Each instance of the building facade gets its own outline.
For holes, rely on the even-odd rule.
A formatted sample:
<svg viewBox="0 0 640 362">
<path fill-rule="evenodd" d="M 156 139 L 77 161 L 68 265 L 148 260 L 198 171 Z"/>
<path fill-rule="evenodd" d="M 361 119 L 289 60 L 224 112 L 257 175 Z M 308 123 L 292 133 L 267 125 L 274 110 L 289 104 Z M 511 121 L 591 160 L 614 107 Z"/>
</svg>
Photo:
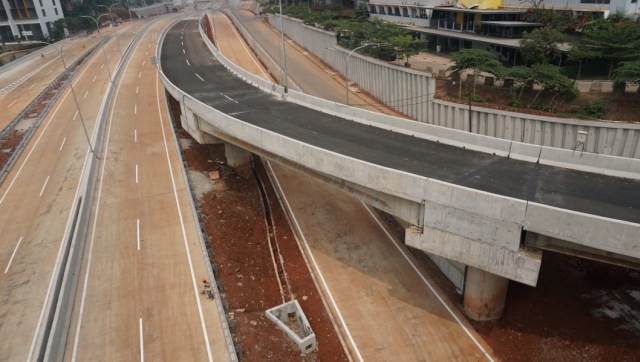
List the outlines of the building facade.
<svg viewBox="0 0 640 362">
<path fill-rule="evenodd" d="M 25 40 L 48 37 L 53 22 L 64 17 L 61 5 L 60 0 L 0 0 L 0 38 L 4 41 L 13 41 L 17 38 L 21 38 Z"/>
</svg>

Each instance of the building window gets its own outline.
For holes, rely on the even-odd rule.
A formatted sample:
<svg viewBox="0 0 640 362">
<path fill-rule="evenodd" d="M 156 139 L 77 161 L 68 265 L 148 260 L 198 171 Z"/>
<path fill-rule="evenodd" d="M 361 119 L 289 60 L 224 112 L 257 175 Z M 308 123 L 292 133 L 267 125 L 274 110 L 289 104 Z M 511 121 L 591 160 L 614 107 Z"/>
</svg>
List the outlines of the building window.
<svg viewBox="0 0 640 362">
<path fill-rule="evenodd" d="M 43 3 L 42 0 L 39 0 L 40 7 L 43 7 Z"/>
<path fill-rule="evenodd" d="M 44 17 L 46 17 L 46 13 L 45 9 L 42 9 L 43 18 Z"/>
<path fill-rule="evenodd" d="M 58 10 L 57 8 L 54 8 L 55 15 L 58 16 L 59 15 Z"/>
<path fill-rule="evenodd" d="M 580 3 L 587 4 L 610 4 L 610 0 L 580 0 Z"/>
<path fill-rule="evenodd" d="M 53 0 L 52 1 L 53 6 L 56 6 L 56 2 L 57 1 Z"/>
<path fill-rule="evenodd" d="M 637 0 L 631 0 L 631 3 L 637 3 Z"/>
</svg>

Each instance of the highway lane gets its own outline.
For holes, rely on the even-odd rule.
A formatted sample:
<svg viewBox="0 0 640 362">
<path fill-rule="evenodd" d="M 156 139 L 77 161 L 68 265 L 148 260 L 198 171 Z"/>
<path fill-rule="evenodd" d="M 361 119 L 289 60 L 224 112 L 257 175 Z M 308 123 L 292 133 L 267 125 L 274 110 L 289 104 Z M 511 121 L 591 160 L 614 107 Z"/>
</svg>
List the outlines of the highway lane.
<svg viewBox="0 0 640 362">
<path fill-rule="evenodd" d="M 219 361 L 230 359 L 215 303 L 199 294 L 199 279 L 206 276 L 206 261 L 201 251 L 197 232 L 199 227 L 189 207 L 189 190 L 181 172 L 182 165 L 178 156 L 167 113 L 163 87 L 150 57 L 156 54 L 157 37 L 172 19 L 164 18 L 146 32 L 127 64 L 108 117 L 105 151 L 101 164 L 97 193 L 84 256 L 65 358 L 72 361 L 113 360 Z"/>
<path fill-rule="evenodd" d="M 52 274 L 59 255 L 62 239 L 71 215 L 71 204 L 77 190 L 83 164 L 89 150 L 87 140 L 80 122 L 80 118 L 70 92 L 66 89 L 38 129 L 0 188 L 0 228 L 3 232 L 0 241 L 0 322 L 0 360 L 26 360 L 34 351 L 36 329 L 43 324 L 44 305 L 50 296 Z M 109 80 L 103 53 L 99 52 L 86 62 L 85 68 L 80 70 L 74 81 L 74 86 L 89 134 L 91 134 Z M 121 56 L 113 40 L 105 45 L 109 68 L 114 69 Z"/>
<path fill-rule="evenodd" d="M 167 35 L 161 61 L 165 73 L 172 82 L 205 103 L 225 113 L 234 113 L 235 117 L 244 121 L 301 141 L 371 163 L 492 193 L 536 202 L 552 206 L 631 222 L 640 223 L 640 181 L 629 180 L 525 162 L 454 147 L 355 123 L 282 101 L 259 91 L 231 74 L 213 58 L 197 31 L 196 21 L 189 21 L 184 41 L 184 54 L 192 65 L 188 72 L 183 69 L 184 59 L 171 56 L 183 52 L 179 39 L 181 24 L 176 25 Z"/>
</svg>

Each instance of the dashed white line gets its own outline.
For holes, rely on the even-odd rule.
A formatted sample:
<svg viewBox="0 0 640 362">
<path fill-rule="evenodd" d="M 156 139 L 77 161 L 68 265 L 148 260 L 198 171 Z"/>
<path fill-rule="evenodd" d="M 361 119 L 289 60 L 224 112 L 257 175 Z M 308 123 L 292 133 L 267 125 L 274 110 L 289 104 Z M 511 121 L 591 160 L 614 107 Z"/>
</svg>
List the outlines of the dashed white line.
<svg viewBox="0 0 640 362">
<path fill-rule="evenodd" d="M 141 72 L 139 72 L 139 78 L 141 78 Z"/>
<path fill-rule="evenodd" d="M 187 54 L 186 53 L 185 49 L 181 49 L 183 50 L 183 54 Z"/>
<path fill-rule="evenodd" d="M 35 83 L 31 85 L 28 89 L 30 90 L 37 84 Z"/>
<path fill-rule="evenodd" d="M 86 98 L 88 94 L 88 90 L 87 90 L 84 95 L 83 98 L 83 99 L 87 99 Z"/>
<path fill-rule="evenodd" d="M 181 44 L 184 48 L 184 42 L 182 40 Z"/>
<path fill-rule="evenodd" d="M 110 59 L 111 55 L 110 53 L 107 58 L 108 59 Z"/>
<path fill-rule="evenodd" d="M 7 273 L 9 269 L 13 259 L 23 238 L 22 235 L 19 239 L 15 248 L 4 271 L 5 275 Z"/>
<path fill-rule="evenodd" d="M 66 137 L 63 138 L 65 139 L 63 139 L 59 148 L 59 151 L 61 151 L 66 141 Z"/>
<path fill-rule="evenodd" d="M 142 318 L 140 318 L 139 320 L 139 324 L 140 344 L 140 361 L 143 362 L 144 360 L 144 348 L 143 329 L 143 325 Z"/>
<path fill-rule="evenodd" d="M 134 129 L 134 141 L 136 144 L 138 140 L 137 133 L 137 129 Z"/>
<path fill-rule="evenodd" d="M 145 55 L 148 55 L 148 51 L 147 52 L 146 50 Z"/>
<path fill-rule="evenodd" d="M 97 77 L 98 76 L 94 76 L 92 80 L 92 82 L 96 82 L 95 81 Z"/>
<path fill-rule="evenodd" d="M 139 179 L 138 174 L 139 176 L 138 170 L 138 166 L 136 163 L 135 168 L 135 181 L 137 185 L 139 183 Z"/>
<path fill-rule="evenodd" d="M 135 104 L 134 107 L 134 114 L 137 114 L 137 104 Z"/>
<path fill-rule="evenodd" d="M 103 69 L 104 68 L 104 64 L 105 63 L 101 64 L 100 69 Z"/>
<path fill-rule="evenodd" d="M 139 92 L 139 86 L 137 86 L 136 89 L 136 94 L 140 93 Z"/>
<path fill-rule="evenodd" d="M 50 176 L 47 176 L 47 177 L 43 185 L 39 194 L 40 198 L 42 196 L 47 184 L 49 180 Z"/>
<path fill-rule="evenodd" d="M 196 75 L 203 83 L 205 81 L 202 77 L 198 76 L 200 75 L 196 73 Z"/>
<path fill-rule="evenodd" d="M 7 108 L 9 108 L 14 105 L 17 101 L 17 99 L 15 99 L 15 100 L 11 102 Z"/>
<path fill-rule="evenodd" d="M 190 63 L 188 59 L 186 59 L 186 63 L 187 63 L 189 67 L 190 65 Z"/>
<path fill-rule="evenodd" d="M 142 66 L 145 66 L 146 62 L 146 60 L 144 60 L 142 64 Z"/>
<path fill-rule="evenodd" d="M 79 113 L 78 110 L 76 110 L 74 115 L 73 120 L 77 120 L 76 119 Z"/>
<path fill-rule="evenodd" d="M 138 219 L 136 219 L 136 223 L 137 245 L 137 249 L 139 252 L 140 248 L 140 220 Z"/>
</svg>

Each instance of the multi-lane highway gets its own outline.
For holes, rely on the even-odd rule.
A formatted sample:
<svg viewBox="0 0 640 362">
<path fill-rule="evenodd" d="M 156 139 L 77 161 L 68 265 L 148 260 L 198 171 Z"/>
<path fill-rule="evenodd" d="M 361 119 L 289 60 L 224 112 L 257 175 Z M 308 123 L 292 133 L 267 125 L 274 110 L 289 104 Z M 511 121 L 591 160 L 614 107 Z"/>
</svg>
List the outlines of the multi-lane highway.
<svg viewBox="0 0 640 362">
<path fill-rule="evenodd" d="M 156 53 L 158 36 L 173 19 L 157 21 L 144 35 L 124 67 L 122 80 L 117 86 L 114 100 L 107 119 L 107 129 L 96 198 L 86 246 L 65 359 L 77 361 L 102 360 L 138 360 L 195 361 L 228 360 L 229 354 L 215 304 L 199 294 L 199 279 L 208 275 L 197 232 L 198 226 L 189 205 L 189 192 L 181 171 L 182 164 L 179 160 L 167 113 L 164 91 L 150 57 Z"/>
<path fill-rule="evenodd" d="M 39 331 L 45 321 L 45 306 L 52 295 L 53 273 L 61 255 L 62 240 L 72 215 L 71 208 L 83 167 L 89 151 L 87 140 L 80 122 L 80 115 L 69 91 L 65 89 L 62 95 L 46 117 L 0 188 L 0 228 L 2 235 L 0 246 L 0 318 L 0 360 L 25 360 L 34 356 Z M 84 68 L 80 69 L 74 81 L 74 86 L 80 102 L 80 110 L 88 131 L 91 134 L 109 79 L 107 64 L 113 70 L 121 56 L 113 39 L 105 47 L 107 63 L 103 54 L 98 53 L 86 62 Z M 45 78 L 34 75 L 19 86 L 27 89 L 33 85 L 34 90 Z M 20 88 L 9 93 L 22 96 Z M 75 49 L 76 56 L 82 51 Z M 50 55 L 49 60 L 56 59 Z"/>
</svg>

